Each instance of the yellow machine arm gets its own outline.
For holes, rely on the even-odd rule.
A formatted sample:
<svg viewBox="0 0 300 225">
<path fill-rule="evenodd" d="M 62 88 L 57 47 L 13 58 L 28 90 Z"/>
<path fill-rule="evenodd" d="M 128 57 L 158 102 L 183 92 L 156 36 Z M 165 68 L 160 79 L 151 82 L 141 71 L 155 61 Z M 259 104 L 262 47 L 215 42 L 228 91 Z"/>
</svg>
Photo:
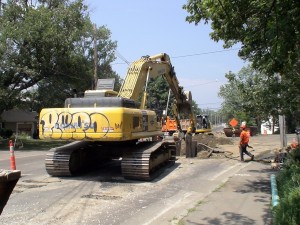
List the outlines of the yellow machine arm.
<svg viewBox="0 0 300 225">
<path fill-rule="evenodd" d="M 118 97 L 128 98 L 137 101 L 140 95 L 143 90 L 143 88 L 147 88 L 147 84 L 150 78 L 154 78 L 161 75 L 165 76 L 166 79 L 175 97 L 177 102 L 181 102 L 185 99 L 181 99 L 185 96 L 182 89 L 179 85 L 173 66 L 171 65 L 169 56 L 164 53 L 156 55 L 143 57 L 139 60 L 133 62 L 128 70 L 128 72 L 124 82 L 119 92 Z M 145 107 L 145 102 L 142 103 L 141 109 Z"/>
<path fill-rule="evenodd" d="M 129 69 L 125 80 L 119 92 L 118 97 L 128 98 L 137 101 L 143 91 L 142 99 L 140 107 L 142 109 L 146 109 L 147 89 L 147 85 L 150 78 L 154 78 L 163 75 L 166 79 L 173 94 L 175 98 L 175 105 L 174 114 L 179 125 L 179 118 L 175 115 L 179 115 L 179 113 L 183 113 L 188 114 L 188 116 L 191 120 L 193 127 L 195 124 L 195 118 L 193 114 L 192 107 L 192 99 L 191 92 L 183 91 L 183 88 L 180 86 L 173 67 L 170 61 L 170 57 L 166 53 L 162 53 L 150 57 L 150 56 L 143 57 L 139 60 L 132 63 Z"/>
</svg>

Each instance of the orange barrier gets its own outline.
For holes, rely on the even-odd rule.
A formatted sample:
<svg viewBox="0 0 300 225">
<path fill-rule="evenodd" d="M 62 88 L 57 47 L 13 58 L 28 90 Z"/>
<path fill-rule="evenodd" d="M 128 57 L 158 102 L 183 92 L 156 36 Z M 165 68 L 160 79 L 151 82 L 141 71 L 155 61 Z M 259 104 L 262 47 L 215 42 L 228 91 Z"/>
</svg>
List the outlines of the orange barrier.
<svg viewBox="0 0 300 225">
<path fill-rule="evenodd" d="M 298 143 L 294 137 L 292 140 L 291 146 L 294 150 L 298 145 Z"/>
<path fill-rule="evenodd" d="M 9 141 L 10 155 L 10 164 L 11 170 L 16 170 L 16 165 L 15 161 L 14 148 L 13 141 L 11 140 Z"/>
</svg>

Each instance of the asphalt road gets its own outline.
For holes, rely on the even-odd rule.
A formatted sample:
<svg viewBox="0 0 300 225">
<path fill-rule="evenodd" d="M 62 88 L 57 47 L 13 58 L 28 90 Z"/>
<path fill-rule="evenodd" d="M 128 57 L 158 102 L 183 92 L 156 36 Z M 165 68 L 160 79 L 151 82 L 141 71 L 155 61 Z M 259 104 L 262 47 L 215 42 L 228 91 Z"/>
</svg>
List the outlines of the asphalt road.
<svg viewBox="0 0 300 225">
<path fill-rule="evenodd" d="M 224 159 L 205 159 L 178 157 L 175 165 L 169 167 L 157 178 L 150 182 L 131 181 L 123 179 L 119 161 L 115 161 L 98 169 L 98 170 L 78 177 L 58 178 L 48 176 L 44 167 L 45 151 L 25 151 L 19 150 L 15 152 L 17 170 L 21 170 L 22 175 L 0 217 L 0 224 L 36 225 L 85 224 L 91 225 L 106 224 L 131 224 L 154 225 L 175 224 L 207 196 L 219 188 L 232 176 L 250 164 L 241 163 L 236 160 Z M 9 151 L 0 151 L 0 169 L 9 169 Z M 265 143 L 263 136 L 253 139 L 254 144 Z M 269 145 L 274 145 L 273 141 L 268 141 Z"/>
<path fill-rule="evenodd" d="M 33 225 L 42 224 L 154 224 L 168 224 L 172 221 L 176 221 L 180 214 L 185 214 L 187 210 L 197 204 L 197 200 L 209 194 L 226 180 L 230 175 L 245 166 L 229 160 L 206 160 L 179 158 L 174 165 L 165 169 L 164 173 L 153 181 L 149 182 L 130 181 L 122 179 L 120 168 L 120 162 L 117 161 L 103 167 L 96 171 L 74 178 L 56 178 L 48 176 L 44 168 L 45 151 L 25 151 L 19 150 L 15 152 L 17 170 L 21 170 L 22 175 L 0 217 L 0 224 L 29 224 Z M 2 169 L 9 169 L 9 151 L 0 151 L 0 164 Z"/>
</svg>

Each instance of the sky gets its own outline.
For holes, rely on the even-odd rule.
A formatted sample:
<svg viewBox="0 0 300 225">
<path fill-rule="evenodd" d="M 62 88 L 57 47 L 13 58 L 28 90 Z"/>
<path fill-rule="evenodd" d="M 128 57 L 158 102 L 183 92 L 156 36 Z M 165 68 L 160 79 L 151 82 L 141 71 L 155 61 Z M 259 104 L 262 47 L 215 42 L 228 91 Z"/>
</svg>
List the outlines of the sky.
<svg viewBox="0 0 300 225">
<path fill-rule="evenodd" d="M 162 0 L 164 1 L 154 0 L 149 1 L 143 0 L 105 0 L 85 0 L 92 22 L 98 27 L 105 26 L 111 31 L 111 41 L 117 41 L 117 53 L 120 55 L 112 65 L 113 68 L 121 78 L 125 78 L 129 66 L 121 58 L 125 58 L 129 63 L 139 59 L 143 56 L 147 55 L 151 56 L 160 53 L 166 53 L 171 57 L 171 62 L 174 67 L 180 86 L 183 86 L 185 90 L 191 91 L 193 100 L 197 103 L 199 108 L 204 109 L 218 110 L 223 100 L 218 97 L 219 88 L 226 83 L 225 74 L 231 71 L 235 73 L 239 72 L 247 63 L 242 60 L 237 56 L 238 50 L 238 46 L 229 50 L 223 48 L 223 42 L 218 43 L 212 40 L 208 34 L 212 31 L 210 25 L 198 24 L 200 25 L 191 24 L 185 21 L 188 14 L 182 7 L 188 0 Z"/>
</svg>

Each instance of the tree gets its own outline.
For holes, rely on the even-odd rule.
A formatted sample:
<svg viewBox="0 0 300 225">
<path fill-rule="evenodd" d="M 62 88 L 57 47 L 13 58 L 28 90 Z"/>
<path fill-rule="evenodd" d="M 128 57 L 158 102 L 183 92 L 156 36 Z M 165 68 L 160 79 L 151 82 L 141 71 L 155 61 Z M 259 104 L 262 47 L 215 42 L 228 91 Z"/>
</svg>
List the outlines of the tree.
<svg viewBox="0 0 300 225">
<path fill-rule="evenodd" d="M 162 117 L 163 113 L 163 111 L 167 109 L 167 115 L 172 117 L 173 116 L 172 106 L 174 102 L 175 98 L 174 97 L 172 91 L 171 91 L 169 99 L 169 105 L 168 102 L 168 96 L 170 88 L 167 81 L 164 77 L 165 76 L 160 76 L 154 79 L 151 79 L 148 85 L 148 100 L 149 108 L 154 109 L 159 117 Z M 201 114 L 201 110 L 198 106 L 196 102 L 192 99 L 192 108 L 195 115 Z"/>
<path fill-rule="evenodd" d="M 242 45 L 238 55 L 243 59 L 253 62 L 253 67 L 270 75 L 277 73 L 286 76 L 290 79 L 291 72 L 296 73 L 299 77 L 300 51 L 299 53 L 300 41 L 300 5 L 298 0 L 284 0 L 280 1 L 262 0 L 242 0 L 238 1 L 228 0 L 190 0 L 183 7 L 189 14 L 186 19 L 188 22 L 198 24 L 202 21 L 205 23 L 210 23 L 213 31 L 210 35 L 214 41 L 224 40 L 224 48 L 228 48 L 238 43 Z"/>
<path fill-rule="evenodd" d="M 43 0 L 44 4 L 40 4 L 36 7 L 29 5 L 27 1 L 21 1 L 18 3 L 9 0 L 4 8 L 1 18 L 0 39 L 0 49 L 1 87 L 6 90 L 2 98 L 7 100 L 1 107 L 10 108 L 22 100 L 18 97 L 32 87 L 46 80 L 50 86 L 53 81 L 67 85 L 66 78 L 73 80 L 71 74 L 80 67 L 74 68 L 74 61 L 79 61 L 83 59 L 79 56 L 73 54 L 74 43 L 80 39 L 80 31 L 84 25 L 85 20 L 82 13 L 86 8 L 78 1 L 68 5 L 60 3 L 63 1 L 51 1 L 58 4 L 48 4 Z"/>
<path fill-rule="evenodd" d="M 202 111 L 199 107 L 197 103 L 193 100 L 192 101 L 192 108 L 195 115 L 196 116 L 197 115 L 201 115 L 202 113 Z"/>
<path fill-rule="evenodd" d="M 268 119 L 270 115 L 270 111 L 266 112 L 262 110 L 261 104 L 266 98 L 261 102 L 259 97 L 262 90 L 261 86 L 263 79 L 258 73 L 249 66 L 241 69 L 238 74 L 234 74 L 231 72 L 225 75 L 228 80 L 228 84 L 221 86 L 219 94 L 220 97 L 224 98 L 225 101 L 222 105 L 222 111 L 226 116 L 228 121 L 234 117 L 241 121 L 246 121 L 250 125 L 260 125 L 260 121 L 264 119 Z M 275 105 L 274 108 L 278 108 Z M 254 118 L 257 121 L 253 121 Z"/>
<path fill-rule="evenodd" d="M 105 26 L 101 26 L 98 28 L 94 27 L 89 19 L 86 24 L 86 28 L 85 29 L 86 33 L 82 38 L 81 42 L 79 42 L 77 47 L 80 53 L 85 56 L 89 63 L 89 71 L 92 75 L 94 72 L 94 52 L 95 48 L 94 43 L 96 44 L 97 73 L 97 78 L 116 78 L 116 85 L 117 85 L 116 89 L 119 90 L 121 83 L 120 78 L 112 69 L 111 64 L 116 58 L 114 52 L 117 46 L 116 42 L 111 40 L 111 33 L 109 29 Z M 95 38 L 95 43 L 94 41 Z"/>
<path fill-rule="evenodd" d="M 300 105 L 299 101 L 300 92 L 298 87 L 300 80 L 298 76 L 295 76 L 292 82 L 285 78 L 280 82 L 254 69 L 250 66 L 242 68 L 237 74 L 230 72 L 224 76 L 228 79 L 228 83 L 220 87 L 219 96 L 223 98 L 224 102 L 222 105 L 222 111 L 226 116 L 228 120 L 234 117 L 238 118 L 240 121 L 245 120 L 251 123 L 251 119 L 255 119 L 256 125 L 260 126 L 260 121 L 264 120 L 268 121 L 270 117 L 274 119 L 274 124 L 278 123 L 278 119 L 279 114 L 287 115 L 289 123 L 290 130 L 294 129 L 296 125 L 295 120 L 298 118 Z"/>
<path fill-rule="evenodd" d="M 114 59 L 114 51 L 117 43 L 110 40 L 110 31 L 104 26 L 98 28 L 94 34 L 92 23 L 88 15 L 87 9 L 82 0 L 69 1 L 67 0 L 39 0 L 36 5 L 29 4 L 29 1 L 24 0 L 22 1 L 8 1 L 1 11 L 0 22 L 0 112 L 5 109 L 10 109 L 14 107 L 29 107 L 38 111 L 44 107 L 61 107 L 64 101 L 68 97 L 72 97 L 75 89 L 80 92 L 90 89 L 93 81 L 93 38 L 97 39 L 98 78 L 103 78 L 112 77 L 116 78 L 118 87 L 120 81 L 119 77 L 112 69 L 110 64 Z"/>
<path fill-rule="evenodd" d="M 158 116 L 158 117 L 162 117 L 163 113 L 163 112 L 167 107 L 168 109 L 168 115 L 172 115 L 172 104 L 174 100 L 172 93 L 171 93 L 169 101 L 169 105 L 167 105 L 168 101 L 168 96 L 170 87 L 169 86 L 167 80 L 163 77 L 165 76 L 159 76 L 156 78 L 151 80 L 148 85 L 148 92 L 147 90 L 148 96 L 148 100 L 149 106 L 150 108 L 155 110 Z"/>
</svg>

